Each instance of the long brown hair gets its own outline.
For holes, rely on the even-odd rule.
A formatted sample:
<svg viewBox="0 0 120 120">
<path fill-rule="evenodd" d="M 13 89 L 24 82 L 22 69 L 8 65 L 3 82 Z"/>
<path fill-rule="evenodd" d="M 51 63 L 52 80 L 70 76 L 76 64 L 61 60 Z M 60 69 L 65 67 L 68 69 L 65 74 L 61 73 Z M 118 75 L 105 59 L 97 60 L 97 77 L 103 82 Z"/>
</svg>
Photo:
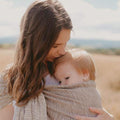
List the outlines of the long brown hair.
<svg viewBox="0 0 120 120">
<path fill-rule="evenodd" d="M 21 106 L 27 104 L 30 99 L 33 98 L 37 97 L 42 91 L 44 87 L 45 83 L 44 78 L 43 78 L 47 68 L 44 62 L 45 58 L 52 47 L 56 41 L 59 34 L 62 29 L 72 29 L 72 25 L 71 20 L 68 14 L 61 4 L 61 3 L 56 0 L 57 1 L 47 0 L 43 1 L 36 1 L 31 4 L 26 11 L 22 18 L 20 26 L 20 35 L 19 39 L 17 43 L 13 65 L 8 69 L 6 70 L 4 75 L 4 79 L 7 80 L 8 92 L 16 101 L 16 105 Z"/>
</svg>

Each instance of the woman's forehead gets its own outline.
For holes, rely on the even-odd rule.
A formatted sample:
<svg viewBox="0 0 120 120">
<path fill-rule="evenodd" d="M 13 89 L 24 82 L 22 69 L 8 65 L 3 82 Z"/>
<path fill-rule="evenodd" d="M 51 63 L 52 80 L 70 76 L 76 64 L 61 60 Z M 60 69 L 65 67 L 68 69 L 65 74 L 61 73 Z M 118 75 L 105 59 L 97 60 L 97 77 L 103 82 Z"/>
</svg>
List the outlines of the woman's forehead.
<svg viewBox="0 0 120 120">
<path fill-rule="evenodd" d="M 70 38 L 70 36 L 71 30 L 68 30 L 65 29 L 61 30 L 61 31 L 56 42 L 55 43 L 56 45 L 60 45 L 67 42 Z"/>
</svg>

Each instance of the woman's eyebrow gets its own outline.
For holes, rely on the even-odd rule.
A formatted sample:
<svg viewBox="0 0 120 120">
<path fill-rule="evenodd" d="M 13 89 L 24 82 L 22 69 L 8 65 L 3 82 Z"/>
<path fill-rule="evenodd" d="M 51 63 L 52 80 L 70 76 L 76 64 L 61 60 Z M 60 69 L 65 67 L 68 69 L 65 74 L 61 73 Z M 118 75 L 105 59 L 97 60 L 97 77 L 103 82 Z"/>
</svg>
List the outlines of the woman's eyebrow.
<svg viewBox="0 0 120 120">
<path fill-rule="evenodd" d="M 62 43 L 55 43 L 55 45 L 62 45 Z"/>
</svg>

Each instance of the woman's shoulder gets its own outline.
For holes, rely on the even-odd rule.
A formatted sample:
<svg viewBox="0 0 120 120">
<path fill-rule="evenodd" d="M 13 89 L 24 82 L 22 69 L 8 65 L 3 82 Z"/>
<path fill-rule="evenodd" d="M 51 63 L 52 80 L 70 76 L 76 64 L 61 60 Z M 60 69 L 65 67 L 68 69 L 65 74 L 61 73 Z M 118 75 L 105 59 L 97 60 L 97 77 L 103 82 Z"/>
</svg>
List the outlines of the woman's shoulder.
<svg viewBox="0 0 120 120">
<path fill-rule="evenodd" d="M 3 78 L 3 73 L 0 73 L 0 109 L 4 108 L 5 106 L 12 102 L 13 99 L 12 96 L 11 97 L 8 93 L 7 84 L 5 80 Z"/>
<path fill-rule="evenodd" d="M 4 77 L 5 72 L 4 74 L 4 72 L 0 72 L 0 89 L 5 88 L 6 88 L 7 83 L 6 82 L 3 77 Z"/>
</svg>

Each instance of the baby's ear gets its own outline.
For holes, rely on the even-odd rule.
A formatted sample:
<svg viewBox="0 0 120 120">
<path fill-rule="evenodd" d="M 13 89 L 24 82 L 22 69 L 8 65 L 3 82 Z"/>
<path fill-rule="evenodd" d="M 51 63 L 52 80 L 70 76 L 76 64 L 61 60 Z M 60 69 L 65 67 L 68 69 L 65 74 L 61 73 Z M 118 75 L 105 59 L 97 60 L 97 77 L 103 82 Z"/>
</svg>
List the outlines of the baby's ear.
<svg viewBox="0 0 120 120">
<path fill-rule="evenodd" d="M 83 69 L 85 70 L 82 70 L 83 75 L 83 79 L 86 81 L 90 79 L 89 75 L 89 71 L 87 69 Z"/>
<path fill-rule="evenodd" d="M 89 71 L 86 69 L 82 69 L 82 72 L 85 76 L 85 74 L 89 74 Z"/>
</svg>

